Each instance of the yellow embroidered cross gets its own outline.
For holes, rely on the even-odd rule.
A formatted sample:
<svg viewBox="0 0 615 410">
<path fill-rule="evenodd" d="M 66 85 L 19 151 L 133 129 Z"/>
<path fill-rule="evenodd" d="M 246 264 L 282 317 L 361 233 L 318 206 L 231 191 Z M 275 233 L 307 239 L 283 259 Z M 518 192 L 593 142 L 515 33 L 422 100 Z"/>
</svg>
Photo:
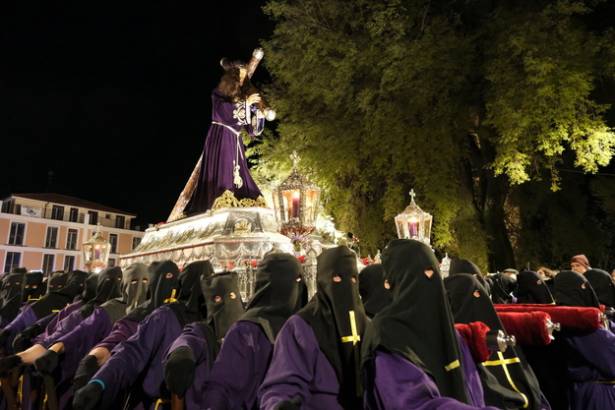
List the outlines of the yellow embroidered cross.
<svg viewBox="0 0 615 410">
<path fill-rule="evenodd" d="M 341 339 L 342 343 L 345 343 L 352 342 L 353 346 L 355 345 L 361 340 L 360 336 L 357 332 L 357 327 L 355 317 L 355 313 L 353 310 L 349 311 L 349 316 L 351 328 L 351 335 L 342 337 Z"/>
<path fill-rule="evenodd" d="M 169 298 L 168 298 L 163 301 L 165 304 L 172 303 L 173 303 L 177 302 L 176 295 L 176 289 L 173 289 L 171 294 Z"/>
</svg>

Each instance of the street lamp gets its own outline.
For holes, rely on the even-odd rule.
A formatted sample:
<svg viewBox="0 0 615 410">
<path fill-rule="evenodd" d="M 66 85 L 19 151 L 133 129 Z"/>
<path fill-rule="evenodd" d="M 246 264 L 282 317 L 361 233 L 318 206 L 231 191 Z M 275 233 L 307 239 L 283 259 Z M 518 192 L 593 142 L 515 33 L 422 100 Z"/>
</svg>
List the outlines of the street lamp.
<svg viewBox="0 0 615 410">
<path fill-rule="evenodd" d="M 421 241 L 430 246 L 430 235 L 432 223 L 432 215 L 422 210 L 415 202 L 415 197 L 416 195 L 413 189 L 410 192 L 411 202 L 404 211 L 395 217 L 395 222 L 399 239 L 413 239 Z"/>
<path fill-rule="evenodd" d="M 84 264 L 88 271 L 98 273 L 107 267 L 111 246 L 109 242 L 103 237 L 100 231 L 100 224 L 97 224 L 96 231 L 90 239 L 82 244 L 82 249 L 84 261 Z"/>
</svg>

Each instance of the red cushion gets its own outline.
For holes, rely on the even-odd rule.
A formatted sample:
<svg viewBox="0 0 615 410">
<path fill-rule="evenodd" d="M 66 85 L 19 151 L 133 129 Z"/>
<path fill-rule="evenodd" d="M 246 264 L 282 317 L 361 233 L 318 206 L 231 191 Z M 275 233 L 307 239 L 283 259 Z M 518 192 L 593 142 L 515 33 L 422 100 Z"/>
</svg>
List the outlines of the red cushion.
<svg viewBox="0 0 615 410">
<path fill-rule="evenodd" d="M 531 312 L 504 312 L 498 311 L 498 315 L 507 333 L 515 336 L 518 344 L 526 346 L 545 346 L 551 343 L 551 338 L 547 327 L 550 317 L 548 313 L 535 311 Z"/>
<path fill-rule="evenodd" d="M 474 361 L 478 363 L 481 363 L 488 360 L 490 353 L 487 343 L 487 335 L 490 329 L 484 322 L 472 322 L 468 324 L 455 324 L 455 327 L 465 340 L 471 351 Z"/>
<path fill-rule="evenodd" d="M 591 331 L 602 327 L 602 314 L 598 308 L 548 305 L 512 304 L 495 304 L 497 312 L 526 312 L 539 311 L 547 313 L 551 316 L 553 322 L 560 323 L 563 330 L 564 329 L 579 331 Z"/>
</svg>

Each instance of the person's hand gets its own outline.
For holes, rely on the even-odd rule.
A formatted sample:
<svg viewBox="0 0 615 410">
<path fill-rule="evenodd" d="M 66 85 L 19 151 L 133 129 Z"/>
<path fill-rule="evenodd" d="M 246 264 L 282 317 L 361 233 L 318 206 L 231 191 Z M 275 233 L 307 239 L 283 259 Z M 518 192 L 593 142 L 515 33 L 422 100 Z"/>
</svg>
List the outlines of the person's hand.
<svg viewBox="0 0 615 410">
<path fill-rule="evenodd" d="M 170 353 L 165 365 L 164 374 L 166 384 L 170 392 L 182 397 L 183 397 L 194 381 L 194 378 L 196 363 L 192 350 L 187 347 L 179 347 Z"/>
<path fill-rule="evenodd" d="M 45 354 L 34 361 L 34 365 L 38 372 L 42 374 L 51 374 L 57 368 L 59 361 L 59 354 L 52 350 L 48 350 Z"/>
<path fill-rule="evenodd" d="M 86 355 L 80 362 L 74 376 L 73 381 L 73 390 L 76 391 L 85 386 L 98 370 L 99 369 L 98 362 L 97 358 L 93 355 Z"/>
<path fill-rule="evenodd" d="M 17 355 L 12 355 L 0 359 L 0 375 L 4 376 L 8 374 L 11 370 L 21 365 L 23 360 Z"/>
<path fill-rule="evenodd" d="M 261 97 L 259 93 L 256 93 L 249 95 L 246 101 L 248 105 L 252 105 L 261 102 Z"/>
<path fill-rule="evenodd" d="M 74 396 L 73 401 L 73 410 L 92 410 L 96 408 L 102 397 L 103 391 L 103 387 L 99 383 L 91 382 L 85 386 L 77 391 Z"/>
<path fill-rule="evenodd" d="M 294 398 L 289 400 L 285 400 L 281 402 L 280 402 L 275 406 L 275 410 L 300 410 L 301 406 L 301 400 L 297 397 Z"/>
<path fill-rule="evenodd" d="M 20 333 L 16 336 L 12 344 L 13 350 L 16 352 L 21 352 L 29 348 L 32 344 L 30 340 L 41 333 L 43 329 L 40 325 L 35 324 L 25 329 Z"/>
</svg>

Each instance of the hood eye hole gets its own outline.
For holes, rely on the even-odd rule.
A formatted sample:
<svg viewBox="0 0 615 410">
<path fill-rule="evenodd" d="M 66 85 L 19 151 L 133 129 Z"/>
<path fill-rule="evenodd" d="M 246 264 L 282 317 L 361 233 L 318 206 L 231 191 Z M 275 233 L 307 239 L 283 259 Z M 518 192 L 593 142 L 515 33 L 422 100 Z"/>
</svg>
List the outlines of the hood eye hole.
<svg viewBox="0 0 615 410">
<path fill-rule="evenodd" d="M 342 282 L 342 279 L 340 275 L 335 275 L 332 278 L 332 280 L 334 283 L 338 283 Z"/>
<path fill-rule="evenodd" d="M 432 277 L 434 273 L 433 269 L 426 269 L 424 272 L 424 273 L 427 277 L 427 278 L 431 279 L 431 277 Z"/>
<path fill-rule="evenodd" d="M 390 290 L 391 288 L 391 286 L 388 280 L 384 280 L 384 284 L 383 284 L 385 289 Z"/>
<path fill-rule="evenodd" d="M 480 292 L 479 290 L 475 290 L 473 293 L 473 296 L 476 298 L 480 298 Z"/>
<path fill-rule="evenodd" d="M 237 294 L 236 296 L 235 292 L 230 292 L 229 295 L 230 299 L 234 299 L 233 300 L 237 298 Z"/>
<path fill-rule="evenodd" d="M 222 301 L 222 297 L 218 295 L 215 295 L 213 299 L 215 303 L 221 303 Z"/>
</svg>

